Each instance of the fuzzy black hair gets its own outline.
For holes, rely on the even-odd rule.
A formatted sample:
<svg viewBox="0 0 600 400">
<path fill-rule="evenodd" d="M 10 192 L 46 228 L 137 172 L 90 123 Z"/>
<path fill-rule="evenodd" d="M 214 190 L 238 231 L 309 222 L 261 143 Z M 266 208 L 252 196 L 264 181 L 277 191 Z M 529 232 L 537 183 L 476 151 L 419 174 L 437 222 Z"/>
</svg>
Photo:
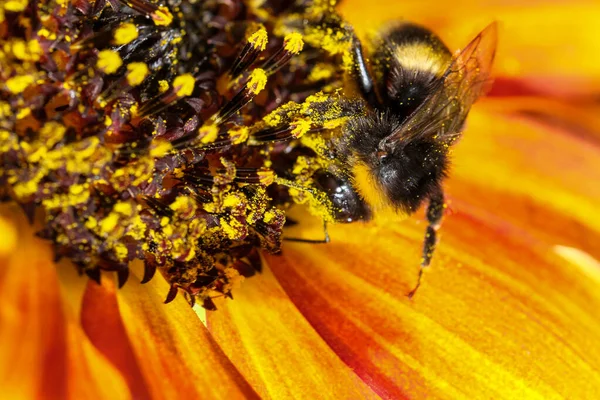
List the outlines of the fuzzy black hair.
<svg viewBox="0 0 600 400">
<path fill-rule="evenodd" d="M 389 147 L 385 154 L 382 154 L 380 144 L 383 139 L 389 136 L 400 127 L 400 121 L 391 111 L 372 112 L 363 117 L 356 118 L 347 125 L 344 136 L 347 149 L 358 157 L 359 161 L 368 166 L 373 177 L 384 192 L 389 201 L 400 211 L 411 213 L 417 210 L 422 203 L 440 186 L 441 182 L 446 175 L 449 163 L 447 151 L 443 145 L 431 140 L 399 140 Z"/>
</svg>

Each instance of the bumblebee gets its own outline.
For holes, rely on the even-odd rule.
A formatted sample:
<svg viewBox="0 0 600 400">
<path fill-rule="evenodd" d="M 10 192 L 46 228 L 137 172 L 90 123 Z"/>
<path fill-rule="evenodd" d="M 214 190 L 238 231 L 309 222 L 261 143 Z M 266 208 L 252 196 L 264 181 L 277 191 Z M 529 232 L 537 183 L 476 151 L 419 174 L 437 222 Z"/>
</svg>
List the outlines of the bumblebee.
<svg viewBox="0 0 600 400">
<path fill-rule="evenodd" d="M 382 33 L 368 64 L 365 59 L 360 41 L 353 35 L 353 52 L 355 59 L 355 81 L 368 108 L 364 115 L 350 119 L 336 143 L 337 150 L 349 172 L 337 186 L 345 188 L 346 198 L 340 199 L 340 190 L 332 201 L 345 221 L 367 219 L 370 214 L 388 206 L 399 212 L 411 214 L 428 201 L 426 216 L 428 223 L 425 236 L 418 282 L 408 297 L 412 297 L 420 285 L 423 269 L 429 266 L 437 241 L 437 232 L 443 215 L 444 205 L 443 180 L 447 175 L 449 167 L 449 149 L 459 139 L 472 104 L 486 91 L 490 84 L 489 76 L 495 53 L 497 36 L 497 23 L 490 24 L 463 49 L 454 56 L 438 36 L 426 28 L 412 23 L 400 23 Z M 361 199 L 364 204 L 357 205 L 357 199 Z M 348 190 L 348 182 L 355 191 Z"/>
<path fill-rule="evenodd" d="M 317 171 L 312 178 L 314 187 L 328 195 L 331 205 L 332 220 L 345 223 L 370 219 L 372 215 L 385 208 L 391 208 L 398 213 L 412 214 L 427 202 L 426 218 L 427 224 L 417 285 L 407 296 L 412 297 L 420 285 L 423 271 L 431 262 L 445 205 L 442 183 L 449 171 L 449 150 L 461 135 L 470 107 L 490 86 L 490 72 L 496 49 L 497 23 L 490 24 L 462 50 L 453 55 L 441 39 L 427 28 L 411 23 L 400 23 L 386 29 L 372 46 L 375 50 L 366 62 L 361 43 L 350 30 L 354 68 L 352 78 L 361 94 L 361 99 L 345 98 L 337 101 L 337 105 L 349 118 L 337 136 L 332 137 L 333 151 L 330 158 L 335 160 L 330 169 Z M 326 242 L 330 238 L 325 231 Z M 363 111 L 356 114 L 357 107 Z"/>
</svg>

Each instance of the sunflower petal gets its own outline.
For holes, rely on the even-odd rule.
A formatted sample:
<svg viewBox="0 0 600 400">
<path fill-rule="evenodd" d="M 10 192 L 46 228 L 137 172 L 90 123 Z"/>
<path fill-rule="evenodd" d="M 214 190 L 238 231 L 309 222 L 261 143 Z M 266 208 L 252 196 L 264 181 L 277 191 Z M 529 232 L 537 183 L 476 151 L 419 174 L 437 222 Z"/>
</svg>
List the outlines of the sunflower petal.
<svg viewBox="0 0 600 400">
<path fill-rule="evenodd" d="M 47 242 L 35 238 L 33 229 L 17 207 L 2 205 L 0 209 L 0 236 L 4 242 L 0 251 L 0 287 L 2 295 L 0 299 L 0 383 L 3 398 L 59 398 L 64 399 L 99 398 L 129 398 L 129 391 L 121 375 L 89 342 L 76 320 L 75 313 L 62 300 L 53 257 Z"/>
<path fill-rule="evenodd" d="M 600 231 L 600 217 L 597 212 L 597 205 L 600 201 L 600 186 L 592 183 L 600 181 L 600 123 L 597 106 L 565 105 L 547 100 L 506 98 L 502 99 L 490 99 L 474 109 L 468 121 L 468 127 L 460 144 L 456 146 L 452 176 L 447 185 L 452 209 L 463 207 L 458 202 L 467 202 L 479 208 L 491 210 L 498 217 L 525 230 L 550 244 L 561 244 L 580 248 L 600 259 L 600 250 L 597 245 L 597 238 Z M 535 213 L 531 211 L 541 208 L 546 212 Z"/>
<path fill-rule="evenodd" d="M 306 321 L 291 302 L 275 279 L 267 264 L 263 265 L 263 273 L 244 282 L 241 288 L 236 291 L 234 301 L 227 301 L 219 303 L 217 312 L 208 312 L 207 323 L 210 331 L 225 352 L 264 399 L 285 399 L 289 398 L 308 399 L 314 398 L 325 399 L 367 399 L 378 398 L 337 356 Z"/>
<path fill-rule="evenodd" d="M 215 343 L 204 326 L 182 296 L 178 296 L 172 303 L 166 305 L 162 302 L 170 286 L 160 277 L 156 277 L 146 284 L 140 284 L 143 267 L 137 263 L 136 272 L 122 289 L 116 291 L 113 283 L 105 283 L 101 286 L 89 284 L 82 313 L 97 317 L 95 324 L 90 321 L 86 326 L 96 345 L 117 365 L 128 371 L 125 375 L 129 382 L 141 378 L 154 398 L 177 398 L 184 395 L 191 398 L 230 399 L 257 398 L 256 394 Z M 99 314 L 102 318 L 102 323 L 97 323 Z"/>
<path fill-rule="evenodd" d="M 439 8 L 430 2 L 407 1 L 398 6 L 393 1 L 369 2 L 363 0 L 348 0 L 341 3 L 341 11 L 359 31 L 366 32 L 379 29 L 384 22 L 392 20 L 408 20 L 428 25 L 447 42 L 453 50 L 465 45 L 475 34 L 493 20 L 500 21 L 499 44 L 494 69 L 497 78 L 507 77 L 520 80 L 529 90 L 553 95 L 588 96 L 600 89 L 600 72 L 598 65 L 600 58 L 600 43 L 597 39 L 597 22 L 600 18 L 600 3 L 586 1 L 564 2 L 523 2 L 510 6 L 503 2 L 454 2 L 450 8 L 443 2 L 444 12 L 440 13 Z"/>
<path fill-rule="evenodd" d="M 444 236 L 432 269 L 413 302 L 405 297 L 415 282 L 422 229 L 407 221 L 395 229 L 388 227 L 355 227 L 351 231 L 335 228 L 331 233 L 334 242 L 326 246 L 288 246 L 281 257 L 267 255 L 267 261 L 293 302 L 325 340 L 349 366 L 384 398 L 536 398 L 543 399 L 567 397 L 590 398 L 600 383 L 598 350 L 589 347 L 600 334 L 600 326 L 594 315 L 600 303 L 597 287 L 586 281 L 585 276 L 551 253 L 549 247 L 520 236 L 521 231 L 493 219 L 483 220 L 467 213 L 450 217 L 444 227 Z"/>
</svg>

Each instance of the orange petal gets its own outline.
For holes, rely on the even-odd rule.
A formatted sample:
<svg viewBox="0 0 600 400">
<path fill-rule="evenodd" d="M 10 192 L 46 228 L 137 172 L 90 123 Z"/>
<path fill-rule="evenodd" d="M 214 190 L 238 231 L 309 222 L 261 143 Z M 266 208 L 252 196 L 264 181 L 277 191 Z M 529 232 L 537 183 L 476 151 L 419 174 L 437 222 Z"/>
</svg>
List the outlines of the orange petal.
<svg viewBox="0 0 600 400">
<path fill-rule="evenodd" d="M 81 320 L 82 327 L 94 345 L 120 370 L 130 389 L 133 397 L 143 399 L 151 397 L 148 388 L 149 383 L 142 374 L 140 365 L 137 359 L 120 316 L 114 284 L 110 279 L 103 279 L 101 286 L 89 279 L 83 298 Z"/>
<path fill-rule="evenodd" d="M 263 273 L 248 280 L 234 294 L 235 300 L 218 303 L 218 310 L 207 314 L 209 330 L 228 356 L 253 386 L 263 399 L 286 399 L 290 398 L 307 399 L 325 398 L 348 399 L 371 399 L 377 397 L 355 374 L 348 366 L 344 364 L 319 336 L 293 305 L 274 277 L 266 264 Z"/>
<path fill-rule="evenodd" d="M 468 119 L 468 126 L 461 141 L 455 148 L 452 171 L 447 186 L 452 209 L 460 209 L 465 202 L 482 209 L 487 209 L 504 220 L 527 231 L 552 244 L 564 244 L 581 248 L 600 259 L 600 250 L 597 245 L 597 237 L 600 230 L 600 217 L 596 211 L 600 202 L 600 186 L 594 183 L 600 181 L 600 123 L 597 106 L 587 106 L 580 104 L 569 106 L 542 99 L 522 99 L 508 98 L 488 100 L 476 106 Z M 542 207 L 546 212 L 538 214 L 531 211 Z"/>
<path fill-rule="evenodd" d="M 56 266 L 52 261 L 52 255 L 47 242 L 34 237 L 34 230 L 28 225 L 22 212 L 16 206 L 2 205 L 0 209 L 0 236 L 3 242 L 0 252 L 0 343 L 0 385 L 4 398 L 56 398 L 67 399 L 96 398 L 100 399 L 129 398 L 129 391 L 121 375 L 89 342 L 76 321 L 75 314 L 62 300 L 56 272 Z"/>
<path fill-rule="evenodd" d="M 336 353 L 384 398 L 564 398 L 593 398 L 600 381 L 600 349 L 592 344 L 600 337 L 600 324 L 595 316 L 600 303 L 597 282 L 590 282 L 587 275 L 552 252 L 553 248 L 526 236 L 518 229 L 495 218 L 481 219 L 467 209 L 449 217 L 443 227 L 443 237 L 431 269 L 415 299 L 411 302 L 405 296 L 415 283 L 424 228 L 409 220 L 394 226 L 373 226 L 333 227 L 330 232 L 333 242 L 325 246 L 295 244 L 287 245 L 282 256 L 267 256 L 267 260 L 278 280 L 301 312 Z"/>
<path fill-rule="evenodd" d="M 342 2 L 340 8 L 345 17 L 361 32 L 376 30 L 386 21 L 403 19 L 424 24 L 432 28 L 454 49 L 464 46 L 472 37 L 492 20 L 500 21 L 499 44 L 494 70 L 497 77 L 516 77 L 527 81 L 527 85 L 542 92 L 557 95 L 587 95 L 600 89 L 600 43 L 597 39 L 597 22 L 600 18 L 600 3 L 587 1 L 565 2 L 521 2 L 514 4 L 505 1 L 491 2 L 454 2 L 450 8 L 445 2 L 404 1 L 400 4 L 390 1 L 347 0 Z"/>
<path fill-rule="evenodd" d="M 163 302 L 169 288 L 166 282 L 160 277 L 155 277 L 149 284 L 141 285 L 139 276 L 133 275 L 124 287 L 116 292 L 113 288 L 106 284 L 99 286 L 88 285 L 89 294 L 81 312 L 97 313 L 107 320 L 103 323 L 87 328 L 97 331 L 90 334 L 98 345 L 117 366 L 127 365 L 127 369 L 139 368 L 145 382 L 154 398 L 178 398 L 182 396 L 191 398 L 232 399 L 257 398 L 256 394 L 219 348 L 182 295 L 166 306 Z M 111 339 L 116 339 L 115 348 L 110 348 Z M 128 355 L 131 350 L 135 356 L 135 361 Z M 126 354 L 118 355 L 116 350 L 123 350 Z M 118 308 L 115 299 L 116 295 L 118 299 Z"/>
</svg>

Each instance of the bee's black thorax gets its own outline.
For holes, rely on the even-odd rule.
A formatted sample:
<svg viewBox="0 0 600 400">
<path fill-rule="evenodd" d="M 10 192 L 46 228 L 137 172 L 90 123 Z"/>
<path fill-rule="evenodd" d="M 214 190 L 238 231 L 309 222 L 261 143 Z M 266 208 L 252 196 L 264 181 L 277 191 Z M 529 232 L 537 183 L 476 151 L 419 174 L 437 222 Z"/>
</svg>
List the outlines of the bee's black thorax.
<svg viewBox="0 0 600 400">
<path fill-rule="evenodd" d="M 446 174 L 449 162 L 446 148 L 442 145 L 433 141 L 417 140 L 408 140 L 398 142 L 384 152 L 381 151 L 381 142 L 401 126 L 401 119 L 388 109 L 383 111 L 374 111 L 365 116 L 354 119 L 347 125 L 344 145 L 348 154 L 352 154 L 354 158 L 353 163 L 366 166 L 370 171 L 379 190 L 383 192 L 389 204 L 400 211 L 411 213 L 417 210 L 420 206 L 437 187 Z"/>
<path fill-rule="evenodd" d="M 451 59 L 451 53 L 442 41 L 432 32 L 420 26 L 408 23 L 402 23 L 388 30 L 379 43 L 376 43 L 377 49 L 373 54 L 373 67 L 379 82 L 378 89 L 381 99 L 382 105 L 395 115 L 404 120 L 415 110 L 436 87 Z"/>
</svg>

